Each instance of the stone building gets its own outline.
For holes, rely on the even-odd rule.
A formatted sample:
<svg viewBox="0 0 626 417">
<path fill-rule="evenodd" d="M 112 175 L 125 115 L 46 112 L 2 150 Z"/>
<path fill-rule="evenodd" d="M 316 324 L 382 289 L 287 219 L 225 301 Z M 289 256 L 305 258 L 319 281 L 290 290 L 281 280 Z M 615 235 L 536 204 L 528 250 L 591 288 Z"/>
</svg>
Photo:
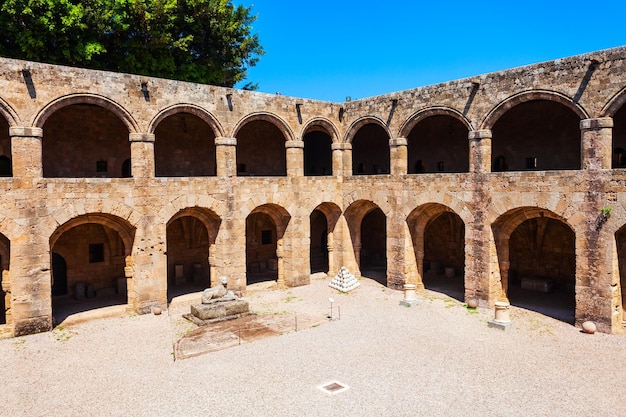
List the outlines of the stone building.
<svg viewBox="0 0 626 417">
<path fill-rule="evenodd" d="M 2 270 L 0 333 L 8 337 L 50 330 L 59 311 L 84 308 L 81 299 L 122 305 L 141 314 L 155 306 L 165 306 L 171 297 L 213 285 L 222 274 L 229 278 L 229 287 L 244 291 L 251 282 L 270 279 L 287 286 L 307 285 L 313 271 L 334 275 L 343 264 L 357 276 L 373 277 L 390 288 L 400 289 L 405 282 L 433 288 L 442 285 L 461 299 L 476 299 L 484 308 L 503 298 L 520 305 L 532 301 L 560 306 L 572 324 L 592 319 L 603 332 L 624 333 L 626 271 L 626 48 L 618 48 L 345 103 L 333 103 L 160 79 L 6 59 L 0 60 L 0 181 L 0 263 Z"/>
</svg>

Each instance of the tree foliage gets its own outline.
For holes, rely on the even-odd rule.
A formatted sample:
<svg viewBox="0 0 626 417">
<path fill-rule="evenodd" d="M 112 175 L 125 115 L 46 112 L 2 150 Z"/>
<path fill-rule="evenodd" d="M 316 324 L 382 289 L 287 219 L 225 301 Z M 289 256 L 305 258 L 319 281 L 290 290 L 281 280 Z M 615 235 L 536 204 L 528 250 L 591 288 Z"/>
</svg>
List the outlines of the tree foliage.
<svg viewBox="0 0 626 417">
<path fill-rule="evenodd" d="M 5 0 L 0 9 L 0 25 L 3 29 L 0 39 L 0 55 L 9 57 L 67 65 L 73 65 L 227 86 L 232 86 L 245 78 L 247 69 L 255 64 L 263 53 L 257 35 L 252 33 L 252 25 L 256 18 L 251 12 L 251 7 L 235 6 L 229 0 Z"/>
</svg>

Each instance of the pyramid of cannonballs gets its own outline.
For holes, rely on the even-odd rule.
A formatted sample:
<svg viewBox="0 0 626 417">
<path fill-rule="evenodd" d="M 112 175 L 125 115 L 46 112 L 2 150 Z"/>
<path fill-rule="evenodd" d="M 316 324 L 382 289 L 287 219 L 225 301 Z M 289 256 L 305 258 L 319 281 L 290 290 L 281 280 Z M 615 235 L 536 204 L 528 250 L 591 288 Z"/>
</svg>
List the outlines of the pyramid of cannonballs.
<svg viewBox="0 0 626 417">
<path fill-rule="evenodd" d="M 333 278 L 329 284 L 330 287 L 338 290 L 342 292 L 348 292 L 354 289 L 360 285 L 360 284 L 354 275 L 351 274 L 343 265 L 337 275 Z"/>
</svg>

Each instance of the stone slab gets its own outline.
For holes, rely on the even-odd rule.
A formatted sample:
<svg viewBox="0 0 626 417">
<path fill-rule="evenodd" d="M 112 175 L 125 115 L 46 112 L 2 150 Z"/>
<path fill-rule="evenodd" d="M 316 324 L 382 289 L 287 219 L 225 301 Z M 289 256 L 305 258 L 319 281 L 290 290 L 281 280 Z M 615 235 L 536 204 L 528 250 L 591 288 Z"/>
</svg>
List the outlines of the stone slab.
<svg viewBox="0 0 626 417">
<path fill-rule="evenodd" d="M 219 302 L 208 304 L 195 304 L 191 306 L 191 314 L 201 320 L 210 320 L 248 313 L 249 309 L 248 301 L 239 299 L 238 300 L 234 300 Z"/>
<path fill-rule="evenodd" d="M 411 307 L 414 306 L 419 305 L 419 301 L 417 300 L 401 300 L 399 303 L 399 305 L 407 307 Z"/>
<path fill-rule="evenodd" d="M 488 326 L 491 328 L 496 328 L 505 331 L 513 326 L 513 322 L 512 321 L 506 322 L 502 322 L 494 320 L 492 320 L 488 322 Z"/>
</svg>

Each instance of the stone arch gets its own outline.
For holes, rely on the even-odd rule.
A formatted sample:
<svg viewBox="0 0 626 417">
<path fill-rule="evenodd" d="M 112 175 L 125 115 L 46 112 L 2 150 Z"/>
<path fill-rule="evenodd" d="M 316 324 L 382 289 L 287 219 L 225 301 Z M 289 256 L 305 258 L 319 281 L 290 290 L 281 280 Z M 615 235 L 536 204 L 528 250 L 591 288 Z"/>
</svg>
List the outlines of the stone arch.
<svg viewBox="0 0 626 417">
<path fill-rule="evenodd" d="M 333 174 L 332 148 L 332 144 L 338 142 L 339 138 L 338 133 L 334 125 L 326 119 L 322 118 L 316 118 L 308 122 L 303 129 L 302 139 L 304 144 L 303 160 L 304 164 L 304 176 L 320 176 Z"/>
<path fill-rule="evenodd" d="M 312 131 L 321 131 L 327 134 L 331 137 L 333 143 L 337 143 L 340 141 L 340 137 L 339 132 L 335 124 L 326 118 L 320 117 L 316 117 L 306 122 L 302 129 L 302 136 L 304 137 L 305 134 Z"/>
<path fill-rule="evenodd" d="M 248 115 L 243 118 L 237 123 L 233 129 L 232 133 L 232 137 L 237 137 L 237 133 L 241 130 L 242 127 L 251 122 L 259 120 L 268 122 L 274 125 L 280 130 L 284 137 L 286 141 L 295 141 L 295 136 L 292 130 L 287 122 L 279 116 L 272 113 L 253 113 Z"/>
<path fill-rule="evenodd" d="M 291 217 L 288 211 L 280 205 L 269 203 L 255 207 L 246 218 L 246 269 L 247 283 L 275 280 L 280 284 L 284 284 L 284 262 L 285 232 Z"/>
<path fill-rule="evenodd" d="M 626 168 L 626 87 L 613 96 L 601 111 L 601 117 L 611 117 L 613 121 L 612 138 L 612 168 Z"/>
<path fill-rule="evenodd" d="M 4 118 L 8 122 L 9 127 L 18 126 L 22 123 L 18 114 L 10 104 L 4 100 L 5 99 L 0 98 L 0 116 Z"/>
<path fill-rule="evenodd" d="M 213 131 L 216 137 L 224 136 L 225 132 L 219 121 L 215 116 L 205 109 L 194 104 L 188 103 L 182 103 L 180 104 L 176 104 L 163 109 L 150 121 L 148 128 L 148 133 L 154 133 L 157 126 L 165 119 L 170 116 L 180 113 L 188 113 L 193 115 L 204 121 Z"/>
<path fill-rule="evenodd" d="M 507 111 L 520 104 L 528 101 L 541 100 L 556 102 L 572 110 L 581 120 L 589 118 L 587 111 L 578 103 L 574 103 L 573 99 L 561 93 L 548 90 L 530 90 L 517 93 L 504 100 L 491 109 L 480 125 L 480 129 L 492 129 L 494 125 Z"/>
<path fill-rule="evenodd" d="M 604 106 L 600 112 L 599 117 L 614 117 L 617 112 L 626 104 L 626 86 L 612 96 L 609 100 Z"/>
<path fill-rule="evenodd" d="M 132 253 L 133 242 L 136 228 L 130 224 L 127 220 L 112 214 L 96 213 L 90 213 L 77 216 L 65 222 L 56 229 L 50 237 L 50 247 L 53 247 L 61 235 L 67 231 L 77 226 L 90 223 L 99 224 L 107 227 L 113 230 L 119 234 L 124 245 L 124 255 L 129 257 Z"/>
<path fill-rule="evenodd" d="M 407 174 L 419 173 L 452 172 L 469 172 L 469 144 L 468 135 L 472 127 L 470 122 L 459 112 L 454 109 L 445 107 L 432 107 L 415 112 L 400 130 L 400 137 L 407 138 Z"/>
<path fill-rule="evenodd" d="M 167 282 L 168 301 L 181 294 L 196 291 L 200 291 L 215 284 L 217 280 L 215 256 L 215 244 L 221 221 L 216 213 L 208 209 L 199 207 L 188 207 L 181 210 L 169 219 L 166 226 Z"/>
<path fill-rule="evenodd" d="M 198 106 L 190 104 L 178 104 L 164 109 L 150 122 L 149 132 L 155 134 L 154 151 L 155 177 L 182 177 L 213 176 L 217 175 L 217 167 L 215 138 L 223 135 L 223 130 L 219 123 L 212 114 Z"/>
<path fill-rule="evenodd" d="M 445 293 L 462 301 L 464 297 L 465 259 L 465 222 L 458 213 L 448 206 L 438 203 L 431 202 L 416 206 L 405 219 L 409 229 L 415 257 L 417 265 L 418 279 L 417 285 Z M 442 274 L 446 274 L 446 278 L 440 278 Z"/>
<path fill-rule="evenodd" d="M 387 239 L 387 228 L 386 221 L 388 217 L 379 206 L 370 200 L 357 200 L 347 207 L 344 214 L 350 234 L 356 263 L 359 270 L 355 275 L 361 275 L 365 272 L 370 274 L 370 278 L 374 279 L 385 285 L 387 284 L 387 261 L 386 257 Z M 368 264 L 363 264 L 363 260 L 367 260 Z M 363 271 L 366 269 L 370 271 Z"/>
<path fill-rule="evenodd" d="M 287 142 L 295 140 L 293 134 L 287 123 L 276 115 L 265 113 L 256 113 L 247 116 L 238 123 L 234 130 L 234 136 L 237 140 L 236 154 L 237 176 L 287 176 Z"/>
<path fill-rule="evenodd" d="M 406 138 L 417 124 L 428 117 L 437 116 L 448 116 L 458 120 L 460 122 L 469 130 L 474 130 L 474 129 L 470 121 L 460 112 L 453 108 L 442 106 L 434 106 L 436 107 L 431 107 L 420 110 L 414 113 L 403 123 L 398 132 L 398 137 Z"/>
<path fill-rule="evenodd" d="M 50 178 L 122 178 L 130 174 L 127 161 L 131 156 L 131 145 L 128 134 L 135 131 L 137 127 L 131 115 L 118 105 L 107 98 L 93 95 L 74 95 L 58 99 L 47 106 L 37 115 L 36 125 L 44 130 L 44 138 L 42 142 L 42 157 L 43 177 Z"/>
<path fill-rule="evenodd" d="M 325 272 L 330 275 L 337 271 L 335 256 L 334 231 L 341 214 L 341 209 L 335 203 L 329 202 L 324 202 L 315 207 L 309 216 L 310 230 L 309 236 L 310 240 L 310 264 L 311 272 Z"/>
<path fill-rule="evenodd" d="M 94 94 L 73 94 L 60 97 L 50 102 L 39 111 L 35 117 L 33 123 L 33 127 L 43 128 L 46 120 L 54 113 L 64 107 L 76 104 L 92 104 L 107 109 L 117 116 L 127 127 L 130 133 L 135 133 L 139 132 L 138 124 L 131 114 L 119 104 L 106 97 Z"/>
<path fill-rule="evenodd" d="M 369 124 L 373 124 L 378 126 L 385 130 L 389 138 L 391 138 L 391 132 L 383 120 L 377 117 L 371 116 L 367 116 L 365 117 L 361 117 L 353 122 L 347 130 L 344 138 L 344 142 L 348 143 L 352 143 L 352 141 L 357 132 L 364 126 Z"/>
<path fill-rule="evenodd" d="M 55 276 L 60 274 L 59 265 L 63 268 L 63 284 L 68 295 L 52 297 L 52 308 L 55 321 L 59 324 L 68 316 L 78 312 L 101 307 L 129 303 L 129 295 L 133 292 L 131 274 L 127 271 L 132 264 L 132 249 L 136 229 L 126 220 L 113 215 L 100 213 L 91 213 L 73 218 L 58 227 L 50 237 L 49 242 L 52 269 L 50 290 L 55 291 Z M 82 301 L 86 298 L 92 299 L 87 305 Z"/>
<path fill-rule="evenodd" d="M 502 294 L 500 298 L 519 306 L 540 312 L 544 314 L 573 324 L 575 319 L 575 291 L 577 283 L 576 258 L 577 244 L 575 230 L 566 219 L 554 212 L 540 207 L 525 206 L 511 209 L 499 216 L 491 227 L 494 237 Z"/>
<path fill-rule="evenodd" d="M 571 99 L 556 93 L 540 91 L 533 91 L 518 94 L 500 104 L 492 113 L 485 122 L 492 133 L 491 148 L 491 157 L 492 171 L 502 170 L 521 171 L 571 170 L 580 169 L 582 165 L 580 119 L 588 117 L 586 113 L 578 104 L 573 103 Z"/>
<path fill-rule="evenodd" d="M 373 117 L 362 117 L 353 123 L 347 131 L 346 141 L 351 144 L 352 166 L 352 175 L 367 175 L 390 174 L 391 156 L 389 142 L 391 138 L 389 129 L 379 118 Z"/>
</svg>

